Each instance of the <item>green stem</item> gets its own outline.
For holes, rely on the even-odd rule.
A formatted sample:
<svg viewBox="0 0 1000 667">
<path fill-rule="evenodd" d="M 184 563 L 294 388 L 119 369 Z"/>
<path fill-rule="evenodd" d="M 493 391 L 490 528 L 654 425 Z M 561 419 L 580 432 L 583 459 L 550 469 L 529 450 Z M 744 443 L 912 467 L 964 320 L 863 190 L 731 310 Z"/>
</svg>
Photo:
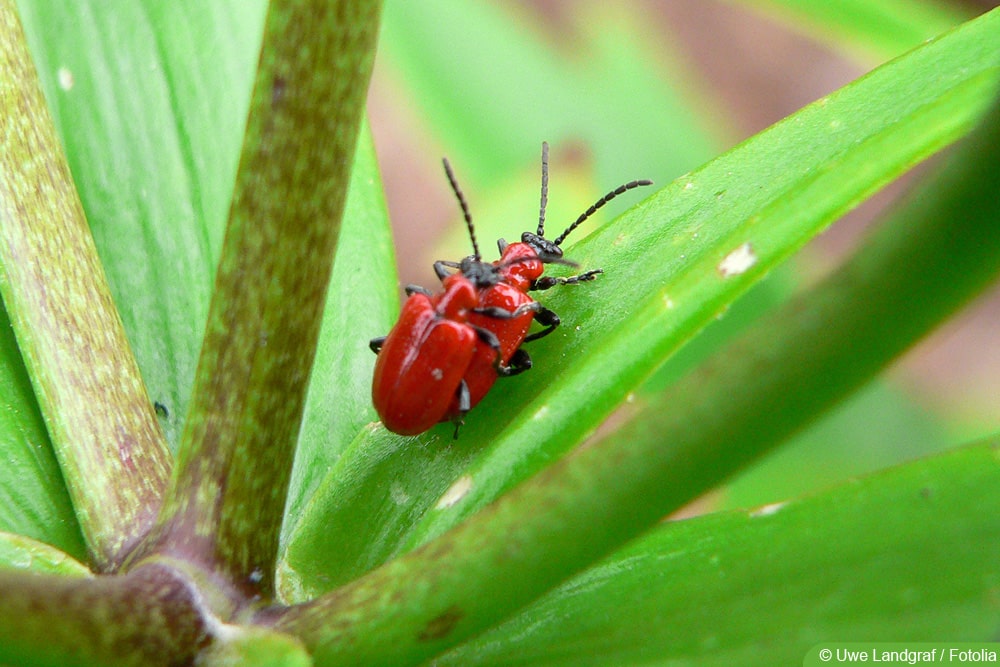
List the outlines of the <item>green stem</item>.
<svg viewBox="0 0 1000 667">
<path fill-rule="evenodd" d="M 278 536 L 306 388 L 313 358 L 373 56 L 380 4 L 366 0 L 286 0 L 270 6 L 232 206 L 191 403 L 172 484 L 159 519 L 161 531 L 155 539 L 155 549 L 192 559 L 223 573 L 247 594 L 271 595 Z"/>
<path fill-rule="evenodd" d="M 937 185 L 926 189 L 834 276 L 751 327 L 742 337 L 648 405 L 618 433 L 576 451 L 439 538 L 328 595 L 290 609 L 264 612 L 260 620 L 301 636 L 318 659 L 333 664 L 415 664 L 507 617 L 511 612 L 656 523 L 665 515 L 779 444 L 780 440 L 875 374 L 902 351 L 995 278 L 1000 269 L 1000 106 L 994 106 L 984 126 L 973 135 Z"/>
<path fill-rule="evenodd" d="M 169 473 L 170 457 L 109 290 L 87 223 L 40 87 L 12 0 L 0 0 L 0 257 L 0 289 L 93 562 L 101 570 L 114 569 L 126 552 L 144 535 L 153 522 Z"/>
<path fill-rule="evenodd" d="M 0 620 L 0 660 L 3 664 L 68 666 L 75 665 L 141 665 L 145 666 L 191 664 L 197 651 L 207 640 L 207 624 L 196 608 L 196 598 L 182 580 L 165 568 L 148 566 L 138 568 L 127 575 L 79 578 L 0 571 Z"/>
</svg>

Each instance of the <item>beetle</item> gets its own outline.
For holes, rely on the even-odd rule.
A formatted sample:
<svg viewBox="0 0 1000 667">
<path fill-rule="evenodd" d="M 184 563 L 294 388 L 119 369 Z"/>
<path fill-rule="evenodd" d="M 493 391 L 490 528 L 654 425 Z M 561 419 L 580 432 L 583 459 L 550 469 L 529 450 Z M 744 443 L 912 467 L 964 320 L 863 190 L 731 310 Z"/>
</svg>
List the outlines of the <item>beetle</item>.
<svg viewBox="0 0 1000 667">
<path fill-rule="evenodd" d="M 413 435 L 424 432 L 438 422 L 453 421 L 455 438 L 467 412 L 485 396 L 498 377 L 515 375 L 530 369 L 533 363 L 521 344 L 549 335 L 560 323 L 559 317 L 531 297 L 527 292 L 593 280 L 603 269 L 592 269 L 570 277 L 544 277 L 545 263 L 575 264 L 563 258 L 561 243 L 575 229 L 611 199 L 633 188 L 653 183 L 648 180 L 636 180 L 622 185 L 600 198 L 553 241 L 543 237 L 548 185 L 548 143 L 542 143 L 542 184 L 537 232 L 524 232 L 519 243 L 508 244 L 504 239 L 497 240 L 501 257 L 493 263 L 482 261 L 469 208 L 447 159 L 443 160 L 446 175 L 460 206 L 474 251 L 459 262 L 438 261 L 432 266 L 444 289 L 438 295 L 414 284 L 406 287 L 407 299 L 396 324 L 387 336 L 371 339 L 369 346 L 378 356 L 374 371 L 372 392 L 373 402 L 385 428 L 398 434 Z M 528 335 L 533 320 L 545 328 Z"/>
</svg>

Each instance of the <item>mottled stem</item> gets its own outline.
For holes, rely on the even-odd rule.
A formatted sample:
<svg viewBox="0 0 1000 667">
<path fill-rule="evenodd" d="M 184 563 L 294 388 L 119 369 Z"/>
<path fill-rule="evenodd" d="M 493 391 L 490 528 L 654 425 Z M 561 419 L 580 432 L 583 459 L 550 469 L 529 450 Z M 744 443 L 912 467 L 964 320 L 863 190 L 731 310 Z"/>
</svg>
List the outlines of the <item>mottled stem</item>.
<svg viewBox="0 0 1000 667">
<path fill-rule="evenodd" d="M 190 407 L 171 489 L 161 515 L 155 549 L 195 560 L 221 573 L 246 595 L 271 595 L 278 535 L 301 417 L 372 63 L 380 3 L 363 0 L 300 0 L 272 3 L 266 21 L 264 39 L 230 216 Z"/>
<path fill-rule="evenodd" d="M 169 474 L 170 456 L 115 306 L 60 143 L 48 111 L 12 0 L 0 1 L 0 290 L 95 568 L 110 571 L 153 523 Z"/>
</svg>

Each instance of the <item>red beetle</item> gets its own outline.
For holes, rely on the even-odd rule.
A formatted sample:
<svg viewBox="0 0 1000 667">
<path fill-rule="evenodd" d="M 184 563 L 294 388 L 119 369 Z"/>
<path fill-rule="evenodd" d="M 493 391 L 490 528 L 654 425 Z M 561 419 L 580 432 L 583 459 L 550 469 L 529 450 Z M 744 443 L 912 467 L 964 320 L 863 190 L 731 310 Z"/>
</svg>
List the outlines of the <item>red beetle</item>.
<svg viewBox="0 0 1000 667">
<path fill-rule="evenodd" d="M 632 181 L 613 190 L 597 201 L 555 240 L 544 239 L 544 217 L 547 200 L 547 144 L 543 142 L 541 203 L 537 233 L 525 232 L 519 243 L 507 244 L 502 238 L 498 242 L 501 258 L 493 263 L 482 262 L 469 209 L 447 160 L 443 160 L 446 174 L 460 204 L 475 253 L 459 262 L 437 261 L 434 265 L 435 272 L 442 281 L 445 292 L 436 295 L 414 284 L 406 287 L 407 298 L 398 321 L 387 336 L 370 340 L 370 348 L 378 354 L 373 381 L 372 400 L 386 428 L 401 435 L 416 435 L 443 421 L 454 421 L 456 438 L 465 414 L 483 398 L 499 376 L 515 375 L 531 368 L 531 359 L 521 345 L 551 333 L 560 322 L 558 316 L 530 297 L 526 292 L 591 280 L 603 271 L 596 268 L 568 278 L 543 277 L 544 263 L 574 264 L 562 258 L 560 245 L 567 235 L 606 203 L 628 189 L 652 183 L 647 180 Z M 546 328 L 528 336 L 533 319 Z"/>
</svg>

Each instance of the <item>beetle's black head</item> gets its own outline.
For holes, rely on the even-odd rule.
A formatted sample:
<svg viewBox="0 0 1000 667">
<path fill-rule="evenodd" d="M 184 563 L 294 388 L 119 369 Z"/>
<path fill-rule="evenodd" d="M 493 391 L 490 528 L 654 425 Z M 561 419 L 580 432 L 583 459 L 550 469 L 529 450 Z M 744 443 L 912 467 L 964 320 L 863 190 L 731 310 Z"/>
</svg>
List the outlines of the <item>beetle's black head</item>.
<svg viewBox="0 0 1000 667">
<path fill-rule="evenodd" d="M 530 232 L 524 232 L 521 237 L 522 242 L 532 247 L 543 261 L 548 257 L 562 257 L 563 253 L 561 248 L 551 241 L 537 234 Z"/>
<path fill-rule="evenodd" d="M 521 237 L 521 241 L 529 246 L 535 251 L 542 262 L 549 263 L 567 263 L 563 258 L 563 252 L 561 248 L 552 241 L 546 239 L 542 236 L 531 232 L 524 232 Z"/>
<path fill-rule="evenodd" d="M 500 280 L 500 276 L 498 268 L 491 263 L 483 261 L 475 256 L 469 256 L 460 261 L 459 271 L 478 288 L 490 287 L 497 284 Z"/>
</svg>

